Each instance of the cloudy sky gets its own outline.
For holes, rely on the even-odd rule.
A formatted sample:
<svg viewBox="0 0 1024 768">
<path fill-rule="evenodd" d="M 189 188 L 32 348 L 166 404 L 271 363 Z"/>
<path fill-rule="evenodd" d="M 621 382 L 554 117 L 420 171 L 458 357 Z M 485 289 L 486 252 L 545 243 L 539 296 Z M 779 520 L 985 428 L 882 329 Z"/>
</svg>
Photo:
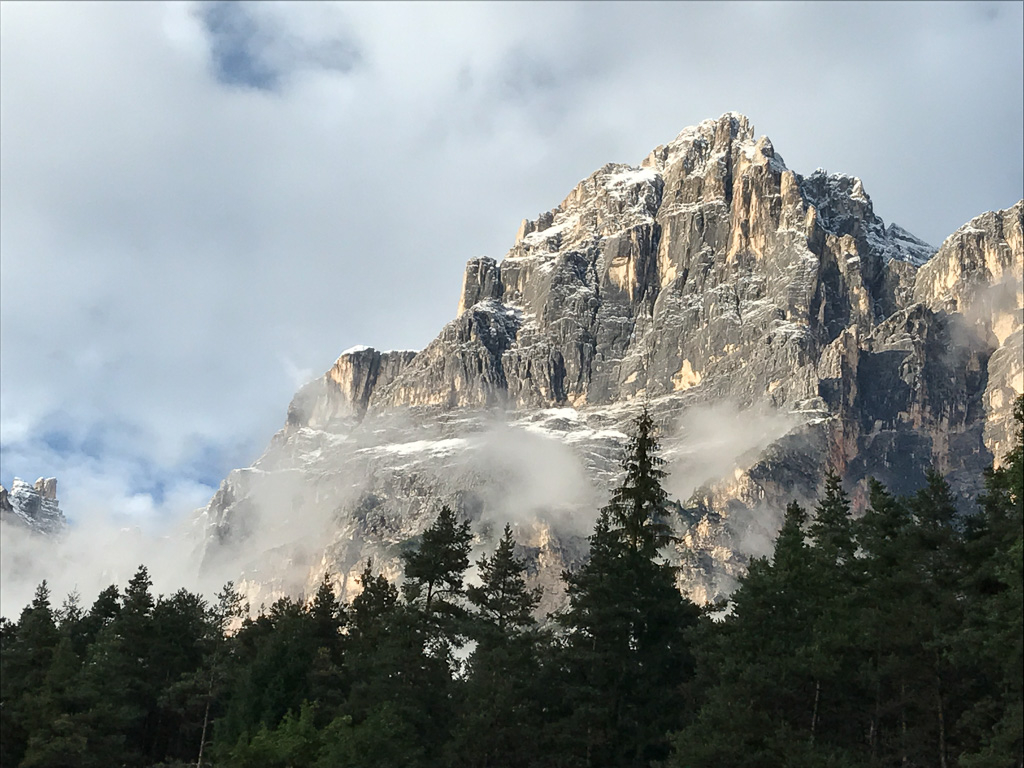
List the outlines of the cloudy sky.
<svg viewBox="0 0 1024 768">
<path fill-rule="evenodd" d="M 683 128 L 733 109 L 745 113 L 798 173 L 821 167 L 860 176 L 879 213 L 935 244 L 979 212 L 1009 206 L 1023 196 L 1022 3 L 715 4 L 317 3 L 106 4 L 2 3 L 0 22 L 0 481 L 56 475 L 63 508 L 76 521 L 101 513 L 153 524 L 204 504 L 229 468 L 250 464 L 281 424 L 294 389 L 330 366 L 341 350 L 358 343 L 387 348 L 422 348 L 454 314 L 466 259 L 506 252 L 521 219 L 554 207 L 577 182 L 608 161 L 636 163 Z"/>
</svg>

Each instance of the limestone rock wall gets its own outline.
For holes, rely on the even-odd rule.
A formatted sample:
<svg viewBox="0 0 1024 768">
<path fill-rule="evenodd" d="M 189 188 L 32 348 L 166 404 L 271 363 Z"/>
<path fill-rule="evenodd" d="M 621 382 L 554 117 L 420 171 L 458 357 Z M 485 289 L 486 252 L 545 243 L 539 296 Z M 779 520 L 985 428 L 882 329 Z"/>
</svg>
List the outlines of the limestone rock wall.
<svg viewBox="0 0 1024 768">
<path fill-rule="evenodd" d="M 1023 203 L 975 218 L 935 249 L 877 215 L 860 179 L 819 170 L 806 176 L 791 171 L 768 137 L 757 137 L 747 117 L 731 113 L 688 129 L 650 153 L 639 166 L 608 164 L 578 183 L 558 206 L 522 223 L 504 259 L 474 258 L 466 267 L 456 316 L 421 353 L 349 349 L 324 376 L 301 389 L 290 406 L 287 423 L 253 467 L 232 472 L 199 518 L 208 565 L 252 555 L 243 580 L 254 596 L 309 589 L 329 568 L 345 595 L 356 589 L 355 576 L 370 558 L 385 573 L 398 574 L 400 546 L 428 526 L 440 503 L 450 503 L 472 522 L 481 548 L 510 519 L 538 582 L 558 590 L 558 574 L 584 557 L 593 514 L 618 478 L 618 461 L 632 415 L 645 403 L 661 424 L 680 503 L 672 522 L 682 543 L 671 556 L 680 567 L 680 586 L 700 600 L 727 595 L 750 555 L 767 553 L 788 500 L 815 501 L 826 465 L 840 469 L 857 505 L 864 502 L 867 477 L 875 476 L 897 492 L 913 492 L 931 465 L 946 473 L 963 498 L 976 491 L 981 470 L 1012 446 L 1011 400 L 1024 390 L 1022 346 Z M 739 414 L 737 423 L 693 427 L 724 404 Z"/>
<path fill-rule="evenodd" d="M 1024 391 L 1024 347 L 1021 330 L 1024 323 L 1024 200 L 1008 209 L 982 214 L 960 228 L 945 241 L 934 258 L 919 270 L 914 289 L 914 299 L 938 310 L 960 317 L 960 333 L 953 343 L 988 346 L 991 355 L 985 370 L 987 378 L 983 399 L 985 415 L 984 444 L 998 463 L 1012 446 L 1014 424 L 1012 414 L 1013 400 Z"/>
<path fill-rule="evenodd" d="M 911 299 L 914 267 L 933 252 L 925 243 L 877 218 L 858 178 L 817 172 L 805 178 L 789 170 L 767 137 L 757 138 L 745 117 L 730 114 L 682 132 L 673 142 L 655 149 L 639 167 L 610 163 L 579 183 L 557 207 L 521 225 L 514 244 L 500 264 L 482 257 L 467 264 L 457 318 L 386 391 L 370 396 L 370 409 L 436 403 L 459 407 L 499 404 L 517 409 L 561 404 L 600 405 L 639 395 L 659 396 L 730 376 L 741 366 L 749 379 L 737 397 L 749 404 L 768 393 L 778 403 L 805 399 L 812 388 L 802 372 L 834 338 L 853 324 L 865 332 Z"/>
<path fill-rule="evenodd" d="M 370 397 L 376 387 L 385 386 L 396 378 L 415 356 L 413 351 L 398 351 L 380 352 L 368 347 L 359 347 L 343 353 L 324 376 L 306 385 L 297 393 L 288 409 L 287 423 L 293 427 L 305 426 L 320 429 L 358 422 L 366 412 Z"/>
</svg>

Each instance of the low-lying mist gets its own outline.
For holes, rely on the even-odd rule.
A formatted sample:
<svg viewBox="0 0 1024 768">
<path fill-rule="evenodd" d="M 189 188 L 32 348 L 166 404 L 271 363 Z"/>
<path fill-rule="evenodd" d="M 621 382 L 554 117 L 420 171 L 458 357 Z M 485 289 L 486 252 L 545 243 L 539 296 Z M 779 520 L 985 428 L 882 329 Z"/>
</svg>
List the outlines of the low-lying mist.
<svg viewBox="0 0 1024 768">
<path fill-rule="evenodd" d="M 544 531 L 564 539 L 588 536 L 612 486 L 619 480 L 619 464 L 631 426 L 627 411 L 602 413 L 600 418 L 570 409 L 554 409 L 513 422 L 489 416 L 447 427 L 390 421 L 386 431 L 367 423 L 348 436 L 302 431 L 271 448 L 255 468 L 232 472 L 233 504 L 226 543 L 210 545 L 205 515 L 196 516 L 193 505 L 164 516 L 162 525 L 150 518 L 131 525 L 95 509 L 82 516 L 74 509 L 65 510 L 72 523 L 62 535 L 47 538 L 5 523 L 2 540 L 2 614 L 13 619 L 30 600 L 37 583 L 46 578 L 56 605 L 73 590 L 87 607 L 100 590 L 113 583 L 123 587 L 141 563 L 148 567 L 156 594 L 169 594 L 181 587 L 211 596 L 228 580 L 268 584 L 261 596 L 303 593 L 326 569 L 350 569 L 364 560 L 364 544 L 381 530 L 413 535 L 431 522 L 443 499 L 463 490 L 478 500 L 473 527 L 481 535 L 476 552 L 488 551 L 493 537 L 509 522 L 522 540 Z M 745 409 L 721 403 L 690 408 L 674 423 L 661 424 L 669 496 L 685 503 L 701 485 L 724 479 L 749 466 L 763 449 L 794 427 L 793 417 L 767 407 Z M 775 531 L 774 523 L 759 527 L 751 520 L 748 545 L 762 551 Z"/>
<path fill-rule="evenodd" d="M 702 485 L 730 476 L 749 465 L 758 454 L 797 425 L 798 420 L 789 414 L 764 405 L 743 409 L 728 401 L 688 409 L 671 428 L 665 441 L 669 475 L 664 485 L 670 496 L 685 502 Z"/>
<path fill-rule="evenodd" d="M 14 620 L 30 601 L 37 584 L 46 579 L 51 593 L 51 602 L 58 606 L 70 592 L 77 592 L 84 607 L 88 607 L 102 589 L 112 584 L 124 587 L 140 565 L 146 565 L 154 582 L 154 593 L 169 594 L 182 587 L 212 595 L 221 585 L 205 584 L 200 580 L 194 538 L 189 535 L 188 518 L 185 514 L 166 527 L 149 524 L 126 526 L 116 520 L 96 514 L 80 519 L 73 518 L 65 532 L 51 536 L 42 536 L 16 524 L 0 523 L 0 584 L 0 614 Z"/>
</svg>

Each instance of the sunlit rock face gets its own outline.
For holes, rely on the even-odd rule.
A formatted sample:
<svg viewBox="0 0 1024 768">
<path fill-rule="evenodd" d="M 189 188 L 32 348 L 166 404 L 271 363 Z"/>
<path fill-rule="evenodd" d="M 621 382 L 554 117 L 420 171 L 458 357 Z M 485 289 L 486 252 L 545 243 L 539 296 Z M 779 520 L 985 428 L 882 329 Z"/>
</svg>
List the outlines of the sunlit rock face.
<svg viewBox="0 0 1024 768">
<path fill-rule="evenodd" d="M 913 299 L 937 310 L 953 314 L 962 320 L 964 332 L 986 349 L 992 350 L 986 369 L 987 380 L 982 403 L 985 413 L 984 444 L 998 463 L 1013 446 L 1013 401 L 1024 389 L 1024 346 L 1021 339 L 1024 321 L 1024 265 L 1021 254 L 1024 249 L 1024 201 L 1006 210 L 985 213 L 966 224 L 946 239 L 936 256 L 918 272 Z"/>
<path fill-rule="evenodd" d="M 585 557 L 587 533 L 618 476 L 618 463 L 631 420 L 646 404 L 662 426 L 671 493 L 681 501 L 670 517 L 681 541 L 666 555 L 680 566 L 680 586 L 699 601 L 728 595 L 752 554 L 768 553 L 787 501 L 815 499 L 826 466 L 837 467 L 860 505 L 869 475 L 902 492 L 912 492 L 934 465 L 964 494 L 974 491 L 982 468 L 1010 448 L 1012 398 L 1023 391 L 1021 353 L 1022 205 L 982 215 L 950 236 L 938 251 L 877 216 L 859 178 L 818 171 L 805 177 L 790 170 L 767 137 L 758 138 L 746 117 L 731 113 L 691 128 L 651 152 L 639 166 L 608 164 L 578 184 L 558 206 L 522 223 L 504 259 L 476 258 L 467 264 L 456 316 L 419 354 L 355 348 L 297 394 L 282 430 L 253 467 L 233 472 L 197 520 L 204 539 L 206 567 L 243 574 L 254 603 L 305 590 L 329 570 L 346 596 L 359 589 L 354 577 L 372 557 L 376 568 L 398 576 L 400 548 L 429 526 L 441 502 L 454 505 L 472 522 L 482 551 L 508 519 L 552 608 L 559 600 L 559 574 Z"/>
<path fill-rule="evenodd" d="M 40 534 L 57 534 L 66 528 L 66 520 L 60 508 L 56 495 L 57 482 L 55 478 L 39 478 L 33 486 L 19 478 L 14 478 L 10 491 L 0 486 L 0 522 L 26 528 Z"/>
</svg>

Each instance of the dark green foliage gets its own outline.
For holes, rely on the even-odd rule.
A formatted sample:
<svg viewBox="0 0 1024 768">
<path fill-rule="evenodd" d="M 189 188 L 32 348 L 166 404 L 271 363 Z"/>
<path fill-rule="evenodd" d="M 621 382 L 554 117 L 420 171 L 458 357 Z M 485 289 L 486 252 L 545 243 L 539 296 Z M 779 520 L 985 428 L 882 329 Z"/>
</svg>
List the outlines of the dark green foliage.
<svg viewBox="0 0 1024 768">
<path fill-rule="evenodd" d="M 452 764 L 462 766 L 504 766 L 508 768 L 535 765 L 540 755 L 538 735 L 543 724 L 542 691 L 538 688 L 540 676 L 539 646 L 545 639 L 533 615 L 541 595 L 540 589 L 529 589 L 524 579 L 526 564 L 515 556 L 515 543 L 510 526 L 506 525 L 493 556 L 481 556 L 478 565 L 481 583 L 466 589 L 473 611 L 470 633 L 477 643 L 468 663 L 468 673 L 461 689 L 458 723 L 448 750 Z"/>
<path fill-rule="evenodd" d="M 218 721 L 215 733 L 219 745 L 234 744 L 243 734 L 252 734 L 262 727 L 275 728 L 289 711 L 298 711 L 310 693 L 310 675 L 317 647 L 314 624 L 310 619 L 307 609 L 301 602 L 282 597 L 272 605 L 268 613 L 262 613 L 255 619 L 246 619 L 236 636 L 230 687 L 231 694 L 226 702 L 224 716 Z"/>
<path fill-rule="evenodd" d="M 696 721 L 676 737 L 674 765 L 729 765 L 738 768 L 774 765 L 826 764 L 840 758 L 833 747 L 822 747 L 819 735 L 821 729 L 824 677 L 829 671 L 815 627 L 821 627 L 823 586 L 818 576 L 821 561 L 806 539 L 807 513 L 795 502 L 789 505 L 772 560 L 765 558 L 752 561 L 740 589 L 734 594 L 730 614 L 718 621 L 706 617 L 700 633 L 698 686 L 702 691 L 703 705 Z"/>
<path fill-rule="evenodd" d="M 116 585 L 111 585 L 100 592 L 86 616 L 82 619 L 80 632 L 84 643 L 78 650 L 80 655 L 84 655 L 85 646 L 92 643 L 100 631 L 114 620 L 120 614 L 121 606 L 121 598 L 120 591 Z"/>
<path fill-rule="evenodd" d="M 396 766 L 415 768 L 431 765 L 425 758 L 425 749 L 419 736 L 393 705 L 384 703 L 374 710 L 359 725 L 353 725 L 350 717 L 341 717 L 331 722 L 323 733 L 323 744 L 317 765 L 321 768 L 392 768 Z"/>
<path fill-rule="evenodd" d="M 809 527 L 808 532 L 815 546 L 815 555 L 827 565 L 848 563 L 852 558 L 856 548 L 853 538 L 852 521 L 850 515 L 850 501 L 841 484 L 841 479 L 831 466 L 826 473 L 825 480 L 824 496 L 816 507 L 814 520 Z"/>
<path fill-rule="evenodd" d="M 493 557 L 482 556 L 478 562 L 481 584 L 467 588 L 468 599 L 476 610 L 480 628 L 478 634 L 482 643 L 488 640 L 488 629 L 498 640 L 509 634 L 515 634 L 536 623 L 533 614 L 541 596 L 541 589 L 528 589 L 524 577 L 526 564 L 514 556 L 515 543 L 510 526 L 506 525 Z"/>
<path fill-rule="evenodd" d="M 398 589 L 382 575 L 373 576 L 373 564 L 371 559 L 368 563 L 360 577 L 361 592 L 353 599 L 349 613 L 352 619 L 352 635 L 371 633 L 377 626 L 376 622 L 394 609 L 398 601 Z"/>
<path fill-rule="evenodd" d="M 315 706 L 304 702 L 299 713 L 289 712 L 276 727 L 270 728 L 264 723 L 250 740 L 243 736 L 234 747 L 222 762 L 238 768 L 291 768 L 299 766 L 315 766 L 321 747 L 320 735 L 314 723 Z"/>
<path fill-rule="evenodd" d="M 463 575 L 469 564 L 469 554 L 472 537 L 468 522 L 458 523 L 454 512 L 447 506 L 443 506 L 433 525 L 424 532 L 418 548 L 403 553 L 406 581 L 403 587 L 406 598 L 410 603 L 421 603 L 426 614 L 456 612 L 460 606 L 463 593 Z"/>
<path fill-rule="evenodd" d="M 565 631 L 561 656 L 566 716 L 557 726 L 556 743 L 573 754 L 582 766 L 643 766 L 667 754 L 666 733 L 683 724 L 688 704 L 685 686 L 692 673 L 693 659 L 686 631 L 696 622 L 698 610 L 677 591 L 674 570 L 658 559 L 657 548 L 667 540 L 661 520 L 666 498 L 660 482 L 664 476 L 650 417 L 645 410 L 635 423 L 636 431 L 624 461 L 625 479 L 601 514 L 590 542 L 590 559 L 577 573 L 565 575 L 570 608 L 557 619 Z"/>
<path fill-rule="evenodd" d="M 967 616 L 955 649 L 955 657 L 962 662 L 969 662 L 987 685 L 977 693 L 976 700 L 964 718 L 978 735 L 967 744 L 968 750 L 961 763 L 969 768 L 1024 765 L 1024 595 L 1024 400 L 1023 396 L 1014 404 L 1018 428 L 1017 445 L 1006 457 L 1001 467 L 986 474 L 986 492 L 981 500 L 982 513 L 972 520 L 966 536 L 969 569 L 965 575 L 966 590 L 976 596 L 967 606 Z"/>
<path fill-rule="evenodd" d="M 86 612 L 73 594 L 55 611 L 45 581 L 16 622 L 0 619 L 0 765 L 33 768 L 216 766 L 363 768 L 648 766 L 756 768 L 1021 767 L 1024 763 L 1024 455 L 1020 443 L 986 479 L 977 515 L 960 515 L 943 477 L 929 472 L 923 489 L 900 499 L 872 480 L 864 514 L 853 514 L 838 475 L 830 471 L 812 517 L 794 502 L 788 508 L 771 558 L 753 559 L 730 603 L 698 610 L 677 591 L 674 572 L 657 553 L 668 542 L 663 474 L 650 416 L 639 418 L 623 466 L 623 481 L 598 517 L 588 563 L 565 578 L 568 606 L 551 626 L 536 623 L 539 592 L 530 588 L 510 527 L 478 565 L 479 583 L 464 584 L 471 542 L 470 527 L 446 507 L 405 560 L 404 595 L 368 562 L 351 605 L 339 604 L 327 574 L 309 602 L 284 598 L 253 618 L 230 583 L 213 603 L 184 590 L 154 598 L 148 572 L 141 566 L 124 591 L 106 588 Z M 1024 398 L 1016 413 L 1024 426 Z"/>
<path fill-rule="evenodd" d="M 452 671 L 455 663 L 450 650 L 458 638 L 447 636 L 442 627 L 451 626 L 449 622 L 439 623 L 437 614 L 426 614 L 425 603 L 408 604 L 398 601 L 396 589 L 381 577 L 372 577 L 368 566 L 363 575 L 364 592 L 353 601 L 353 619 L 345 670 L 352 683 L 351 692 L 344 710 L 354 730 L 339 730 L 359 743 L 375 737 L 366 722 L 386 722 L 389 729 L 408 736 L 435 762 L 442 751 L 453 723 Z"/>
<path fill-rule="evenodd" d="M 987 474 L 981 514 L 964 519 L 958 514 L 947 484 L 938 473 L 928 472 L 926 486 L 909 499 L 895 499 L 878 483 L 870 482 L 870 506 L 861 518 L 853 520 L 838 478 L 830 472 L 814 522 L 807 527 L 799 508 L 791 506 L 777 541 L 774 559 L 754 561 L 733 598 L 731 614 L 721 621 L 706 621 L 699 636 L 699 694 L 703 704 L 695 721 L 677 735 L 671 766 L 857 765 L 862 766 L 1020 766 L 1022 762 L 1022 591 L 1021 500 L 1024 466 L 1019 446 L 1008 456 L 1002 468 Z M 1024 398 L 1017 404 L 1024 422 Z"/>
<path fill-rule="evenodd" d="M 37 589 L 31 604 L 23 610 L 17 625 L 4 624 L 2 639 L 3 665 L 0 677 L 0 713 L 3 737 L 0 747 L 0 765 L 16 765 L 22 760 L 35 723 L 51 715 L 50 702 L 44 691 L 47 675 L 60 638 L 50 600 L 50 591 L 44 580 Z"/>
<path fill-rule="evenodd" d="M 615 489 L 606 510 L 611 526 L 616 529 L 623 541 L 632 549 L 642 553 L 648 558 L 653 557 L 656 550 L 670 542 L 670 528 L 664 521 L 668 496 L 660 484 L 667 474 L 662 468 L 664 461 L 658 453 L 659 448 L 653 419 L 645 408 L 635 422 L 635 432 L 629 441 L 622 465 L 624 476 L 622 484 Z"/>
</svg>

